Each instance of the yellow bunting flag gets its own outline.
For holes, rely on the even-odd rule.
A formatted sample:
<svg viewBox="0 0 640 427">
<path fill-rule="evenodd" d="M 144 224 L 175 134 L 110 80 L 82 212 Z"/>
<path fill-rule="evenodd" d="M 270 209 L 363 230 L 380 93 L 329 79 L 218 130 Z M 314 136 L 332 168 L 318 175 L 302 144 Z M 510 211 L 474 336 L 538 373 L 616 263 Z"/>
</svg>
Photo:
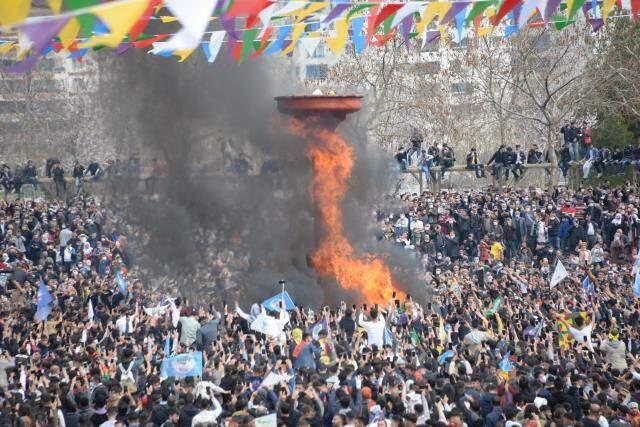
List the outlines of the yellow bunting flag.
<svg viewBox="0 0 640 427">
<path fill-rule="evenodd" d="M 443 25 L 441 25 L 440 27 L 439 25 L 440 37 L 441 45 L 446 45 L 446 40 L 447 30 L 446 32 L 447 27 Z"/>
<path fill-rule="evenodd" d="M 5 42 L 7 43 L 0 44 L 0 55 L 3 55 L 9 53 L 13 47 L 15 43 L 16 42 Z"/>
<path fill-rule="evenodd" d="M 0 25 L 11 26 L 11 25 L 23 23 L 26 19 L 28 17 L 31 5 L 31 0 L 0 0 Z"/>
<path fill-rule="evenodd" d="M 346 46 L 346 42 L 348 37 L 348 22 L 346 18 L 342 18 L 335 21 L 335 25 L 336 33 L 335 37 L 327 38 L 326 43 L 329 47 L 336 55 L 340 55 Z"/>
<path fill-rule="evenodd" d="M 601 11 L 602 15 L 602 19 L 606 22 L 608 16 L 613 6 L 616 2 L 616 0 L 604 0 L 603 3 Z"/>
<path fill-rule="evenodd" d="M 48 0 L 49 7 L 50 7 L 55 14 L 58 14 L 60 11 L 62 7 L 63 0 Z"/>
<path fill-rule="evenodd" d="M 432 2 L 434 3 L 429 3 L 426 7 L 424 15 L 421 21 L 416 24 L 416 28 L 421 35 L 426 28 L 434 19 L 437 15 L 441 18 L 445 16 L 451 6 L 451 2 Z"/>
<path fill-rule="evenodd" d="M 79 33 L 80 29 L 80 25 L 76 18 L 71 18 L 63 28 L 58 35 L 62 44 L 63 48 L 68 49 L 74 42 Z"/>
<path fill-rule="evenodd" d="M 329 3 L 325 2 L 320 2 L 316 3 L 311 3 L 308 7 L 303 10 L 300 11 L 297 15 L 296 23 L 299 23 L 314 13 L 327 7 Z"/>
<path fill-rule="evenodd" d="M 304 31 L 306 24 L 302 23 L 298 24 L 295 24 L 292 34 L 291 41 L 287 48 L 282 51 L 281 56 L 285 56 L 289 54 L 293 51 Z"/>
<path fill-rule="evenodd" d="M 92 12 L 102 20 L 110 30 L 109 34 L 93 36 L 87 42 L 82 44 L 79 48 L 90 48 L 101 45 L 107 46 L 113 48 L 117 47 L 123 39 L 147 8 L 149 0 L 132 0 L 124 2 L 116 2 L 104 4 L 94 7 Z"/>
<path fill-rule="evenodd" d="M 492 26 L 488 27 L 481 27 L 477 28 L 476 32 L 478 37 L 483 37 L 491 33 L 492 32 L 494 27 Z"/>
<path fill-rule="evenodd" d="M 160 19 L 162 23 L 169 23 L 176 22 L 178 19 L 174 16 L 160 16 Z"/>
<path fill-rule="evenodd" d="M 185 61 L 189 58 L 194 51 L 194 49 L 186 49 L 182 50 L 177 50 L 173 52 L 173 56 L 178 56 L 179 58 L 178 62 L 181 63 Z"/>
</svg>

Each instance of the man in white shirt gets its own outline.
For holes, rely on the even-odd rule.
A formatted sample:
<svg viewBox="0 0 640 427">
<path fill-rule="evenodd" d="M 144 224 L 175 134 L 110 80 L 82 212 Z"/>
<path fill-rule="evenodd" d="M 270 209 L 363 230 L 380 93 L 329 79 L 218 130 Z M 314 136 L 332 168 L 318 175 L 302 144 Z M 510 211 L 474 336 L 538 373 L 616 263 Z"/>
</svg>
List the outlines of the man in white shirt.
<svg viewBox="0 0 640 427">
<path fill-rule="evenodd" d="M 368 345 L 376 345 L 380 350 L 384 344 L 385 317 L 378 313 L 378 309 L 374 307 L 370 312 L 370 318 L 373 320 L 365 321 L 363 312 L 361 311 L 358 317 L 358 324 L 366 330 L 368 339 Z"/>
<path fill-rule="evenodd" d="M 200 404 L 201 410 L 192 420 L 192 426 L 203 425 L 215 425 L 217 419 L 221 413 L 222 409 L 219 403 L 214 396 L 211 401 L 211 402 L 207 399 L 203 399 Z M 210 408 L 213 404 L 213 409 Z"/>
</svg>

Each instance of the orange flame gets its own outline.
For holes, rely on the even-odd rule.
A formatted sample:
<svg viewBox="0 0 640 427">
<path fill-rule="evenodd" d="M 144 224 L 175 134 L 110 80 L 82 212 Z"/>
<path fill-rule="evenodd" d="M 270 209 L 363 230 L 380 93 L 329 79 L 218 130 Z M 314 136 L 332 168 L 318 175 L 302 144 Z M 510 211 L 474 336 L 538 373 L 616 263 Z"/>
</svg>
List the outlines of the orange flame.
<svg viewBox="0 0 640 427">
<path fill-rule="evenodd" d="M 339 132 L 313 126 L 291 118 L 289 128 L 292 133 L 306 139 L 310 144 L 309 153 L 313 166 L 313 184 L 311 189 L 324 229 L 324 234 L 318 247 L 311 257 L 311 264 L 320 278 L 333 276 L 342 288 L 358 290 L 369 302 L 383 304 L 391 300 L 395 288 L 390 270 L 383 260 L 372 255 L 367 255 L 362 259 L 356 256 L 354 248 L 344 234 L 343 219 L 341 205 L 347 190 L 354 163 L 353 152 Z"/>
</svg>

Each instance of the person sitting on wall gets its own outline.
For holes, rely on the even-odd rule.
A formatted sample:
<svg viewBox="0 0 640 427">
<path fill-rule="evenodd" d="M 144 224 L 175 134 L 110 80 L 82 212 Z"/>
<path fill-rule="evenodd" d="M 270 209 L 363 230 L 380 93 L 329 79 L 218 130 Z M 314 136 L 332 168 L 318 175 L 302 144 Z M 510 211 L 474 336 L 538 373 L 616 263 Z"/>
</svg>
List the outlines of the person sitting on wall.
<svg viewBox="0 0 640 427">
<path fill-rule="evenodd" d="M 472 147 L 466 157 L 466 169 L 475 171 L 475 175 L 477 178 L 481 178 L 485 176 L 484 170 L 484 166 L 479 162 L 479 157 L 476 148 Z"/>
</svg>

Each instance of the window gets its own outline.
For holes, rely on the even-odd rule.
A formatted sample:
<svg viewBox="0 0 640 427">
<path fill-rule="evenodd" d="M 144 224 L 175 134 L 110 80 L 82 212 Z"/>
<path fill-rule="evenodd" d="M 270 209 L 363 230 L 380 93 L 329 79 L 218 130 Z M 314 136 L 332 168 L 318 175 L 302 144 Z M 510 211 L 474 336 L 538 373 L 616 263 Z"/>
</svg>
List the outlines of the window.
<svg viewBox="0 0 640 427">
<path fill-rule="evenodd" d="M 25 101 L 0 101 L 0 114 L 5 114 L 24 113 L 26 109 L 26 105 Z"/>
<path fill-rule="evenodd" d="M 314 64 L 310 65 L 307 65 L 305 69 L 305 78 L 308 80 L 322 80 L 327 78 L 328 72 L 328 66 L 325 64 Z"/>
<path fill-rule="evenodd" d="M 469 84 L 466 82 L 459 82 L 455 83 L 451 83 L 451 92 L 455 94 L 461 94 L 467 92 L 469 89 Z"/>
</svg>

